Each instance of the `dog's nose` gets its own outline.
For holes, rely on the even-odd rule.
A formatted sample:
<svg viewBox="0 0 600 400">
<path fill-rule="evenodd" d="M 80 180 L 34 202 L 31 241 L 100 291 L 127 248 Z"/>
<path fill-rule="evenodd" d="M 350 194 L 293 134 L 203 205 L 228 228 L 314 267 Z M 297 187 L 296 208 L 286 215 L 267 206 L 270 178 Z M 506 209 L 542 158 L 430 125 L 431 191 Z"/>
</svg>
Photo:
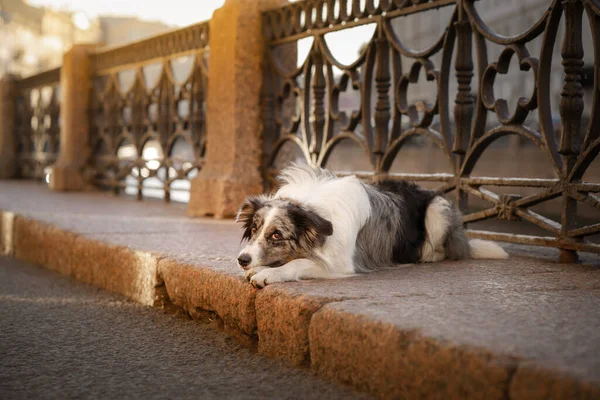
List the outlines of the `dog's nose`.
<svg viewBox="0 0 600 400">
<path fill-rule="evenodd" d="M 251 257 L 249 254 L 243 253 L 245 254 L 241 254 L 238 258 L 238 261 L 239 265 L 243 268 L 247 267 L 251 262 Z"/>
</svg>

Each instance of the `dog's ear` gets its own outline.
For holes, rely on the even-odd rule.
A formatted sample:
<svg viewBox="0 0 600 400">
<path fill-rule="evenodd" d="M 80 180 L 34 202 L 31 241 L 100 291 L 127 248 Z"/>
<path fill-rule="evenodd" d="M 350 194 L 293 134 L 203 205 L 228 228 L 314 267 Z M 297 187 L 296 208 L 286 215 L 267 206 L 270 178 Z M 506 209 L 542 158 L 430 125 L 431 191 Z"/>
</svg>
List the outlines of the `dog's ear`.
<svg viewBox="0 0 600 400">
<path fill-rule="evenodd" d="M 251 233 L 254 216 L 257 211 L 264 206 L 267 200 L 266 196 L 255 196 L 251 197 L 248 197 L 242 205 L 239 210 L 236 217 L 236 222 L 243 224 L 242 228 L 244 231 L 242 240 L 245 240 L 251 238 Z"/>
<path fill-rule="evenodd" d="M 333 233 L 333 227 L 331 222 L 323 218 L 315 212 L 292 204 L 290 204 L 288 211 L 291 219 L 297 229 L 299 241 L 300 241 L 301 245 L 310 248 L 323 244 L 327 236 L 331 236 Z"/>
</svg>

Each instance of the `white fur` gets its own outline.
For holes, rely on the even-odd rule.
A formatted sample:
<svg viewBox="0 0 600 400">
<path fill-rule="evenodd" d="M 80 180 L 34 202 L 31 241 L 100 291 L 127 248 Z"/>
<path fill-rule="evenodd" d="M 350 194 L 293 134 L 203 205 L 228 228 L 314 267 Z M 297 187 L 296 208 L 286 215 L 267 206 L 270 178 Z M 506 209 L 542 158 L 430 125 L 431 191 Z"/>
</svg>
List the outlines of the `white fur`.
<svg viewBox="0 0 600 400">
<path fill-rule="evenodd" d="M 304 205 L 315 211 L 323 218 L 331 222 L 333 226 L 333 234 L 327 238 L 322 247 L 315 249 L 315 259 L 323 262 L 318 262 L 306 259 L 296 259 L 278 268 L 252 267 L 245 272 L 246 277 L 257 288 L 273 283 L 306 279 L 327 279 L 338 278 L 355 274 L 354 255 L 358 233 L 368 220 L 372 212 L 368 195 L 364 187 L 355 176 L 336 178 L 303 167 L 292 167 L 285 170 L 280 178 L 283 185 L 272 198 L 283 199 Z M 448 210 L 451 206 L 447 200 L 437 196 L 428 207 L 425 219 L 427 239 L 422 248 L 422 262 L 436 262 L 446 259 L 444 244 L 451 224 L 448 218 Z M 472 258 L 504 259 L 508 257 L 505 251 L 495 243 L 479 240 L 470 240 L 470 253 Z M 254 259 L 261 249 L 258 241 L 242 250 Z M 260 236 L 264 235 L 264 231 L 277 211 L 275 209 L 267 214 Z"/>
<path fill-rule="evenodd" d="M 450 225 L 448 218 L 448 211 L 451 206 L 447 200 L 441 197 L 436 197 L 427 208 L 425 220 L 426 240 L 422 247 L 422 253 L 421 262 L 436 262 L 444 260 L 446 256 L 444 244 Z"/>
<path fill-rule="evenodd" d="M 504 249 L 494 242 L 477 239 L 473 239 L 469 241 L 470 251 L 471 258 L 476 259 L 507 259 L 508 255 Z"/>
<path fill-rule="evenodd" d="M 334 274 L 354 274 L 355 270 L 353 257 L 358 233 L 365 224 L 371 213 L 371 205 L 366 190 L 356 177 L 352 176 L 336 179 L 326 178 L 318 178 L 305 169 L 295 168 L 288 171 L 284 177 L 287 183 L 273 197 L 292 200 L 300 204 L 304 204 L 318 212 L 320 216 L 332 223 L 333 227 L 333 235 L 327 238 L 323 246 L 315 251 L 318 257 L 324 261 L 323 268 Z"/>
<path fill-rule="evenodd" d="M 346 275 L 333 273 L 325 269 L 321 266 L 308 259 L 296 259 L 280 267 L 274 268 L 268 268 L 262 269 L 258 272 L 250 277 L 251 284 L 257 288 L 261 288 L 269 284 L 281 282 L 296 281 L 304 279 L 332 279 L 342 277 Z"/>
</svg>

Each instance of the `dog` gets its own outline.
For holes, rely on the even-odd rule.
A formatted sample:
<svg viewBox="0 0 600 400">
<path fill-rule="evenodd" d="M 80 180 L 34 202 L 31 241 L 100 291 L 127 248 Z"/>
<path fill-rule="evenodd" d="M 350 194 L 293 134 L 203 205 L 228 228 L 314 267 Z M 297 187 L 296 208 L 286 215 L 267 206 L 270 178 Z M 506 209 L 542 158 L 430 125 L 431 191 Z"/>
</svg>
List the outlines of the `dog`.
<svg viewBox="0 0 600 400">
<path fill-rule="evenodd" d="M 413 183 L 402 181 L 383 181 L 372 184 L 362 182 L 354 176 L 338 177 L 326 170 L 307 166 L 293 165 L 282 171 L 278 179 L 282 185 L 274 195 L 261 195 L 247 198 L 237 214 L 236 221 L 242 224 L 244 246 L 238 257 L 238 263 L 253 286 L 259 288 L 274 283 L 310 279 L 334 279 L 387 268 L 393 265 L 467 259 L 507 259 L 507 253 L 496 243 L 480 240 L 468 240 L 464 231 L 460 214 L 452 204 L 437 192 L 423 189 Z"/>
</svg>

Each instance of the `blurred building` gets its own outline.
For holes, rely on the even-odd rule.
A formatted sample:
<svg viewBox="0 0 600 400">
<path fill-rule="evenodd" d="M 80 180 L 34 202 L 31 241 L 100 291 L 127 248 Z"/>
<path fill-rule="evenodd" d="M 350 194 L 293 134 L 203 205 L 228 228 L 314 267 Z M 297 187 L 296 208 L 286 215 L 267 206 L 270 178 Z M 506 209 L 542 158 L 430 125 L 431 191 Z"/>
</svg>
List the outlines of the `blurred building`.
<svg viewBox="0 0 600 400">
<path fill-rule="evenodd" d="M 93 19 L 88 18 L 82 12 L 67 12 L 32 6 L 25 0 L 0 0 L 0 77 L 7 73 L 28 76 L 38 72 L 61 66 L 63 54 L 75 43 L 102 43 L 106 45 L 119 45 L 124 44 L 173 29 L 172 26 L 159 22 L 141 20 L 131 17 L 104 16 Z"/>
<path fill-rule="evenodd" d="M 106 16 L 102 16 L 98 18 L 102 35 L 102 42 L 107 45 L 123 45 L 150 36 L 159 34 L 173 29 L 175 27 L 156 21 L 146 21 L 131 17 Z"/>
<path fill-rule="evenodd" d="M 82 13 L 72 13 L 31 6 L 25 0 L 0 0 L 0 40 L 2 44 L 0 48 L 0 76 L 10 73 L 26 76 L 61 65 L 63 53 L 75 43 L 89 43 L 98 42 L 101 37 L 100 25 L 98 21 L 89 19 Z"/>
</svg>

